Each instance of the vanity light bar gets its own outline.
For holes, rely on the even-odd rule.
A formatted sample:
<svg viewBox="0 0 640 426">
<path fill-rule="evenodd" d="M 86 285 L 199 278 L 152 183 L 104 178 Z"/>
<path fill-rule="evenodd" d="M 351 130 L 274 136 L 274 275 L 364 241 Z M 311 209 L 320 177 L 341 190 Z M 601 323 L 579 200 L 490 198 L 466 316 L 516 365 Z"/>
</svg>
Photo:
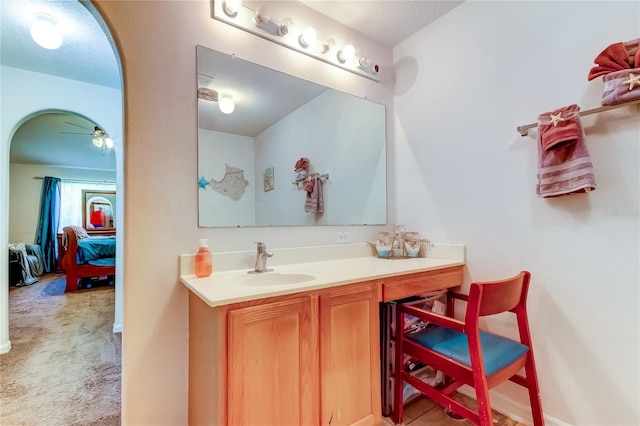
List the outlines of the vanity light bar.
<svg viewBox="0 0 640 426">
<path fill-rule="evenodd" d="M 295 22 L 289 17 L 284 17 L 280 20 L 270 16 L 268 9 L 264 5 L 257 11 L 242 4 L 237 0 L 213 0 L 213 18 L 291 49 L 340 68 L 378 82 L 380 81 L 379 66 L 373 62 L 367 54 L 356 54 L 356 49 L 348 44 L 339 48 L 333 38 L 320 38 L 314 28 Z"/>
</svg>

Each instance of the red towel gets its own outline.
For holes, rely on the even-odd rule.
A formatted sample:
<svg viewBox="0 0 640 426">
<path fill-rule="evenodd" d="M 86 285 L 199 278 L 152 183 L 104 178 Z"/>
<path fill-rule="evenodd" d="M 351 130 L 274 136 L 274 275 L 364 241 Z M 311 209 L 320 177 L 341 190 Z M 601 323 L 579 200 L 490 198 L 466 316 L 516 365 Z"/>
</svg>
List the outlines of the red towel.
<svg viewBox="0 0 640 426">
<path fill-rule="evenodd" d="M 294 171 L 304 170 L 308 170 L 309 168 L 309 159 L 305 157 L 301 157 L 296 163 L 294 167 Z"/>
<path fill-rule="evenodd" d="M 579 107 L 575 104 L 555 111 L 541 114 L 538 119 L 538 180 L 536 188 L 537 196 L 545 198 L 571 194 L 588 192 L 597 189 L 593 172 L 593 168 L 584 139 L 584 134 L 579 115 Z"/>
<path fill-rule="evenodd" d="M 579 115 L 579 105 L 574 104 L 569 106 L 561 108 L 551 112 L 547 112 L 539 115 L 538 119 L 539 129 L 539 135 L 541 139 L 542 146 L 544 150 L 550 150 L 565 144 L 573 142 L 580 137 L 581 132 L 581 128 L 578 121 L 573 119 Z"/>
<path fill-rule="evenodd" d="M 594 59 L 596 66 L 591 69 L 588 76 L 588 82 L 600 76 L 613 72 L 631 68 L 631 65 L 629 61 L 629 53 L 626 48 L 624 43 L 620 42 L 610 45 Z"/>
</svg>

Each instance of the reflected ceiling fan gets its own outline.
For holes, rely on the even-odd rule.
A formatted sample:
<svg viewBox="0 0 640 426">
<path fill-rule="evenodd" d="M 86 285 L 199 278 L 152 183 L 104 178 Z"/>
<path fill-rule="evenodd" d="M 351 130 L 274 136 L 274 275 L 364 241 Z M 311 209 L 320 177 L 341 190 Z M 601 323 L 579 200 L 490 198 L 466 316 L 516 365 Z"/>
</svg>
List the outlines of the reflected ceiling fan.
<svg viewBox="0 0 640 426">
<path fill-rule="evenodd" d="M 103 148 L 103 156 L 106 148 L 113 148 L 113 141 L 104 130 L 97 126 L 95 126 L 93 130 L 89 128 L 73 123 L 65 121 L 65 123 L 85 130 L 88 132 L 66 132 L 62 131 L 61 134 L 70 134 L 87 135 L 92 136 L 92 142 L 95 146 L 99 148 Z"/>
</svg>

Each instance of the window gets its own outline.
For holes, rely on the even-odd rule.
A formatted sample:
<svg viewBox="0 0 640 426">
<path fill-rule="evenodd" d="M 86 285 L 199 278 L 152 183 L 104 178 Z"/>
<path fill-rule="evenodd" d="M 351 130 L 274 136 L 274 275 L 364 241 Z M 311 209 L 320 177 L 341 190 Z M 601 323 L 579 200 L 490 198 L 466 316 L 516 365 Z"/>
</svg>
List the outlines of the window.
<svg viewBox="0 0 640 426">
<path fill-rule="evenodd" d="M 110 184 L 65 181 L 61 181 L 61 193 L 60 222 L 58 231 L 60 234 L 65 226 L 82 226 L 82 212 L 83 206 L 82 191 L 87 189 L 94 190 L 105 190 L 116 191 L 116 184 Z"/>
</svg>

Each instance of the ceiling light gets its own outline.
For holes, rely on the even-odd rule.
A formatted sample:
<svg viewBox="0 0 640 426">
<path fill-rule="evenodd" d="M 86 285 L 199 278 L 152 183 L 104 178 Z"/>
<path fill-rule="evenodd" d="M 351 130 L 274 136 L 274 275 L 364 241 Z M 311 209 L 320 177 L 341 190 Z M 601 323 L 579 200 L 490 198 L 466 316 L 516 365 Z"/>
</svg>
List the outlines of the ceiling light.
<svg viewBox="0 0 640 426">
<path fill-rule="evenodd" d="M 109 137 L 107 136 L 104 140 L 107 148 L 113 148 L 114 144 L 113 140 Z"/>
<path fill-rule="evenodd" d="M 220 94 L 219 96 L 218 105 L 221 112 L 225 114 L 230 114 L 234 111 L 235 107 L 235 105 L 230 94 Z"/>
<path fill-rule="evenodd" d="M 337 56 L 337 58 L 340 63 L 344 63 L 355 55 L 355 48 L 351 45 L 346 45 L 342 50 L 338 51 Z"/>
<path fill-rule="evenodd" d="M 225 13 L 226 14 L 230 17 L 234 17 L 236 16 L 241 5 L 241 0 L 225 0 L 223 3 L 223 9 Z"/>
<path fill-rule="evenodd" d="M 31 34 L 34 41 L 42 47 L 48 49 L 56 49 L 60 47 L 63 41 L 62 36 L 58 30 L 56 20 L 50 15 L 43 13 L 36 13 L 36 20 L 31 28 Z"/>
<path fill-rule="evenodd" d="M 301 46 L 305 48 L 314 43 L 317 37 L 317 33 L 315 29 L 311 27 L 307 27 L 302 33 L 299 37 L 298 40 Z"/>
</svg>

